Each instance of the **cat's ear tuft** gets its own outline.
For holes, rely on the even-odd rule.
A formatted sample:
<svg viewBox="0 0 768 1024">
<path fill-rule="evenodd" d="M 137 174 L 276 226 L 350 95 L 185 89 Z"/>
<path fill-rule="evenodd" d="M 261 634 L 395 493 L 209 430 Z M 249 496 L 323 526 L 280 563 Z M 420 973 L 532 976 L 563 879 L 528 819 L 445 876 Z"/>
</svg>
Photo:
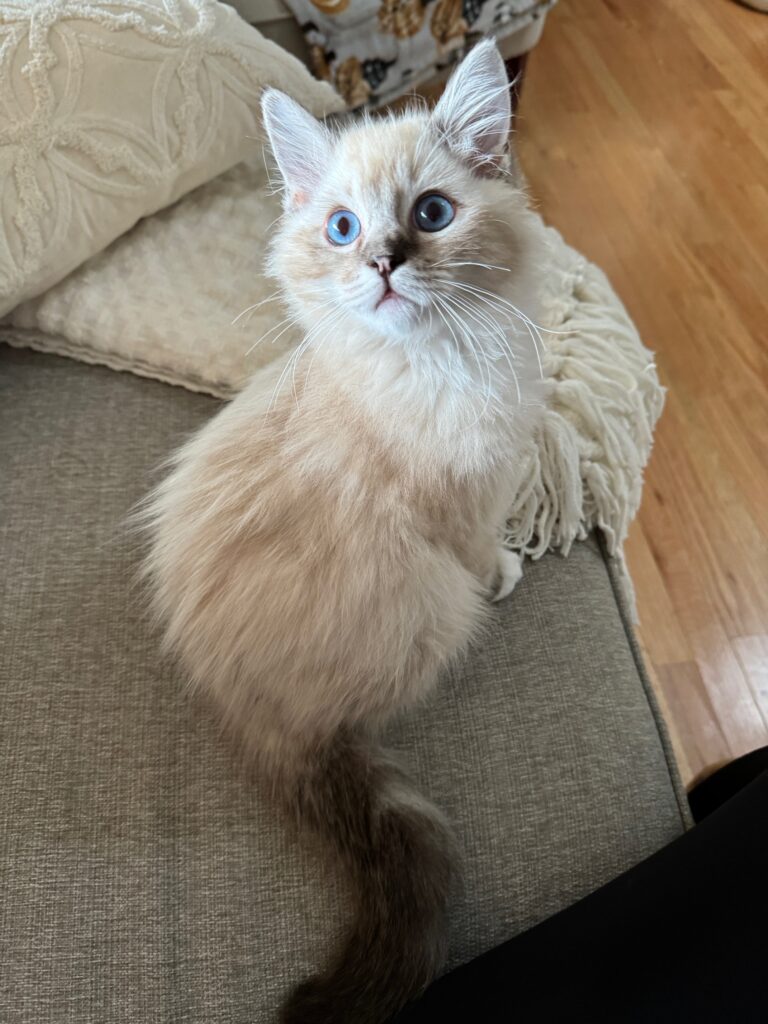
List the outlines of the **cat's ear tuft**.
<svg viewBox="0 0 768 1024">
<path fill-rule="evenodd" d="M 497 166 L 507 144 L 511 118 L 510 88 L 503 60 L 494 41 L 487 39 L 477 44 L 464 59 L 450 79 L 432 115 L 435 123 L 450 147 L 459 156 L 480 169 Z"/>
<path fill-rule="evenodd" d="M 275 159 L 285 184 L 285 206 L 301 205 L 318 185 L 329 160 L 331 145 L 331 136 L 327 129 L 298 103 L 279 90 L 267 88 L 262 95 L 261 105 L 264 124 Z"/>
</svg>

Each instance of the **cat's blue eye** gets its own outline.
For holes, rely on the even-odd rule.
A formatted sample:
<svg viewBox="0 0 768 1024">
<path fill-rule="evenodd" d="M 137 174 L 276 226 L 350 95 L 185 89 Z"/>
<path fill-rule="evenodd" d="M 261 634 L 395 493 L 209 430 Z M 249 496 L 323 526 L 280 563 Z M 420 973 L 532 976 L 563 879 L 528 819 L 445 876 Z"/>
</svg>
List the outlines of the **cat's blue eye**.
<svg viewBox="0 0 768 1024">
<path fill-rule="evenodd" d="M 414 221 L 418 229 L 429 232 L 441 231 L 451 223 L 455 215 L 455 209 L 452 203 L 444 196 L 438 193 L 432 193 L 421 197 L 416 203 L 413 210 Z"/>
<path fill-rule="evenodd" d="M 347 245 L 353 242 L 360 234 L 361 226 L 358 217 L 352 212 L 348 210 L 337 210 L 329 217 L 326 228 L 327 235 L 330 241 L 337 245 Z"/>
</svg>

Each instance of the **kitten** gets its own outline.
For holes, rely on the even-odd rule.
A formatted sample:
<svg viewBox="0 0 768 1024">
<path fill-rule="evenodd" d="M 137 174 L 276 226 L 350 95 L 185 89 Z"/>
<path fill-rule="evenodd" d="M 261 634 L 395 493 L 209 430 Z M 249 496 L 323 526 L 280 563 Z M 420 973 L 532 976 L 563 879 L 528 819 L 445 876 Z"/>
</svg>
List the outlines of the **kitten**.
<svg viewBox="0 0 768 1024">
<path fill-rule="evenodd" d="M 413 111 L 330 130 L 277 90 L 263 95 L 263 117 L 285 185 L 285 210 L 271 247 L 271 269 L 306 336 L 286 364 L 266 369 L 175 456 L 175 468 L 148 501 L 152 546 L 148 564 L 170 643 L 193 681 L 212 694 L 260 773 L 289 808 L 331 842 L 355 879 L 358 903 L 349 937 L 325 972 L 298 987 L 282 1010 L 284 1022 L 366 1024 L 383 1021 L 431 981 L 444 959 L 446 906 L 454 870 L 454 839 L 441 813 L 414 790 L 401 766 L 376 742 L 379 728 L 397 711 L 422 699 L 434 685 L 440 669 L 465 649 L 487 612 L 487 599 L 507 595 L 520 575 L 519 559 L 499 545 L 521 445 L 529 441 L 544 392 L 527 323 L 539 254 L 524 197 L 502 172 L 511 114 L 505 68 L 494 43 L 477 45 L 458 69 L 433 113 Z"/>
</svg>

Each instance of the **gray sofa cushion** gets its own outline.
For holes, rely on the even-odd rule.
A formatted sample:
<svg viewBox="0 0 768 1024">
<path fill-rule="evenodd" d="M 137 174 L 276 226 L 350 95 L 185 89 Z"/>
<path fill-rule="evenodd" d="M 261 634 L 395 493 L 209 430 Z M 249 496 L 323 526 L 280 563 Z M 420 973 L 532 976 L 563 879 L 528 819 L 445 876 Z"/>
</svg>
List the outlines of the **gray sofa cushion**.
<svg viewBox="0 0 768 1024">
<path fill-rule="evenodd" d="M 183 1021 L 187 1024 L 258 1024 L 269 1021 L 285 988 L 323 961 L 348 912 L 345 882 L 313 838 L 294 835 L 237 763 L 202 701 L 187 695 L 176 668 L 161 660 L 135 573 L 140 551 L 121 525 L 127 512 L 149 487 L 159 460 L 219 407 L 212 399 L 107 370 L 0 346 L 0 461 L 1 501 L 0 860 L 0 1019 L 18 1024 Z M 595 541 L 577 545 L 567 561 L 553 555 L 527 567 L 524 582 L 494 613 L 492 628 L 468 660 L 444 679 L 435 699 L 392 729 L 392 743 L 404 751 L 423 787 L 452 817 L 464 852 L 464 886 L 453 902 L 450 963 L 459 963 L 569 904 L 677 836 L 686 825 L 684 799 L 614 592 L 610 568 Z"/>
</svg>

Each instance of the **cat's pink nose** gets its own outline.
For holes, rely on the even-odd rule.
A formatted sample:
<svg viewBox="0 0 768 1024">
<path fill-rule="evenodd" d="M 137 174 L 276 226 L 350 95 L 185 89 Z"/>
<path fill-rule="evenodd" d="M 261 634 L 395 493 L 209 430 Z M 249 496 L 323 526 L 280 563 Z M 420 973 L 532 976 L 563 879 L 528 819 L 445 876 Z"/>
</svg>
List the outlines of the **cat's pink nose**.
<svg viewBox="0 0 768 1024">
<path fill-rule="evenodd" d="M 383 278 L 394 272 L 396 268 L 406 261 L 404 255 L 384 255 L 372 257 L 368 264 L 378 270 L 379 273 Z"/>
<path fill-rule="evenodd" d="M 377 256 L 372 258 L 369 265 L 377 269 L 382 276 L 388 275 L 391 271 L 391 257 L 387 255 L 382 256 Z"/>
</svg>

